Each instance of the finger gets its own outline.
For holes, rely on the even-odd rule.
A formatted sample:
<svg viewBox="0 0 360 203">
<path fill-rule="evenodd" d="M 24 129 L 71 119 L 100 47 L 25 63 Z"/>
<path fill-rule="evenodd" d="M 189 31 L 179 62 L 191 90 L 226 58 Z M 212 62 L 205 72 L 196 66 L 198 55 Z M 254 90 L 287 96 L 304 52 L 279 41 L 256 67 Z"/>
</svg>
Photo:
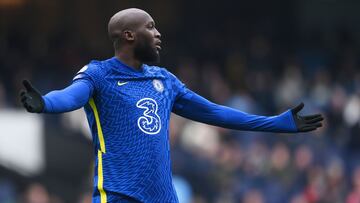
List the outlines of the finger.
<svg viewBox="0 0 360 203">
<path fill-rule="evenodd" d="M 28 105 L 27 109 L 29 112 L 33 112 L 33 107 L 29 105 Z"/>
<path fill-rule="evenodd" d="M 24 103 L 23 105 L 28 112 L 32 112 L 33 108 L 32 106 L 27 103 Z"/>
<path fill-rule="evenodd" d="M 20 97 L 20 101 L 25 101 L 27 99 L 27 95 L 25 94 L 21 96 Z"/>
<path fill-rule="evenodd" d="M 319 122 L 325 119 L 322 117 L 318 117 L 316 118 L 312 118 L 314 119 L 308 120 L 306 122 L 307 124 L 311 124 Z"/>
<path fill-rule="evenodd" d="M 322 127 L 322 123 L 315 123 L 313 124 L 309 124 L 304 126 L 304 128 L 310 127 L 314 127 L 317 128 Z"/>
<path fill-rule="evenodd" d="M 23 103 L 24 108 L 28 110 L 29 106 L 28 103 Z"/>
<path fill-rule="evenodd" d="M 296 114 L 304 107 L 304 103 L 302 101 L 300 104 L 292 109 L 292 113 L 295 114 Z"/>
<path fill-rule="evenodd" d="M 20 95 L 21 97 L 25 95 L 26 93 L 26 91 L 22 89 L 20 92 Z"/>
<path fill-rule="evenodd" d="M 316 130 L 316 127 L 310 126 L 308 126 L 303 128 L 299 131 L 302 132 L 307 132 L 311 131 Z"/>
<path fill-rule="evenodd" d="M 322 127 L 322 123 L 315 123 L 317 124 L 312 124 L 312 126 L 315 126 L 317 128 Z"/>
<path fill-rule="evenodd" d="M 25 96 L 21 98 L 21 102 L 23 103 L 27 101 L 25 100 L 29 99 Z"/>
<path fill-rule="evenodd" d="M 315 114 L 313 115 L 304 116 L 302 117 L 306 120 L 310 120 L 318 117 L 322 117 L 322 115 L 320 114 Z"/>
<path fill-rule="evenodd" d="M 33 86 L 31 84 L 28 80 L 23 80 L 23 84 L 26 89 L 28 92 L 33 90 Z"/>
<path fill-rule="evenodd" d="M 27 100 L 31 100 L 32 99 L 30 95 L 29 94 L 25 94 L 21 96 L 21 101 Z"/>
</svg>

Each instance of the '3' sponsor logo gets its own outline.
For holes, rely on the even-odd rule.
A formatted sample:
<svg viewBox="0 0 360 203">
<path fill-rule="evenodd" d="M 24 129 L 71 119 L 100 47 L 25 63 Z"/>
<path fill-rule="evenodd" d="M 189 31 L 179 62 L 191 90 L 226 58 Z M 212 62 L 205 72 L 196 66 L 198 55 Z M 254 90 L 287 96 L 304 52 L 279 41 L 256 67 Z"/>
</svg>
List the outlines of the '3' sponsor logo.
<svg viewBox="0 0 360 203">
<path fill-rule="evenodd" d="M 158 105 L 156 101 L 154 99 L 150 98 L 143 98 L 136 103 L 136 107 L 137 107 L 144 110 L 143 114 L 142 116 L 138 118 L 137 122 L 139 129 L 143 132 L 147 134 L 153 135 L 159 133 L 161 129 L 161 120 L 158 114 L 157 113 L 158 109 Z"/>
</svg>

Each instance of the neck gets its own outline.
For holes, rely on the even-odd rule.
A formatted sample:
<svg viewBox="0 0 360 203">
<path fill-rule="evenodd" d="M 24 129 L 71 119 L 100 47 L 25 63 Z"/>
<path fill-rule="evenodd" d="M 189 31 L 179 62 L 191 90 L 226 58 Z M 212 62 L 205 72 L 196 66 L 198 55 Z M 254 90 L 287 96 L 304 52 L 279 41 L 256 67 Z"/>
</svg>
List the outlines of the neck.
<svg viewBox="0 0 360 203">
<path fill-rule="evenodd" d="M 133 53 L 131 54 L 124 52 L 115 52 L 115 57 L 119 59 L 121 62 L 137 71 L 140 71 L 142 67 L 142 63 L 134 57 Z"/>
</svg>

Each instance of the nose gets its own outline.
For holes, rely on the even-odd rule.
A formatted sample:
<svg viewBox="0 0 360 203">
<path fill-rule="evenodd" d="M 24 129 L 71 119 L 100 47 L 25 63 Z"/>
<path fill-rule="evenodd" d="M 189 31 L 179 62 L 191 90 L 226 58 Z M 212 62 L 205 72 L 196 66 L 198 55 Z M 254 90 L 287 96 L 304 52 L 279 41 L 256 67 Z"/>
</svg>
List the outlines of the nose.
<svg viewBox="0 0 360 203">
<path fill-rule="evenodd" d="M 161 38 L 161 35 L 159 31 L 155 28 L 155 37 L 157 38 Z"/>
</svg>

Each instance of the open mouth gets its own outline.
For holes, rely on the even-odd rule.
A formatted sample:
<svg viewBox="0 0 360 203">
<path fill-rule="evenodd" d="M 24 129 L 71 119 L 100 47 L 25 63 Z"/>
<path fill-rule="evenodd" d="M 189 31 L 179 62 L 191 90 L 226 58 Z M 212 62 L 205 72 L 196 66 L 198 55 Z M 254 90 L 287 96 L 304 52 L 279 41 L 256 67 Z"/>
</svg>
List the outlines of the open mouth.
<svg viewBox="0 0 360 203">
<path fill-rule="evenodd" d="M 162 50 L 161 49 L 161 41 L 159 41 L 155 43 L 155 46 L 158 51 Z"/>
</svg>

